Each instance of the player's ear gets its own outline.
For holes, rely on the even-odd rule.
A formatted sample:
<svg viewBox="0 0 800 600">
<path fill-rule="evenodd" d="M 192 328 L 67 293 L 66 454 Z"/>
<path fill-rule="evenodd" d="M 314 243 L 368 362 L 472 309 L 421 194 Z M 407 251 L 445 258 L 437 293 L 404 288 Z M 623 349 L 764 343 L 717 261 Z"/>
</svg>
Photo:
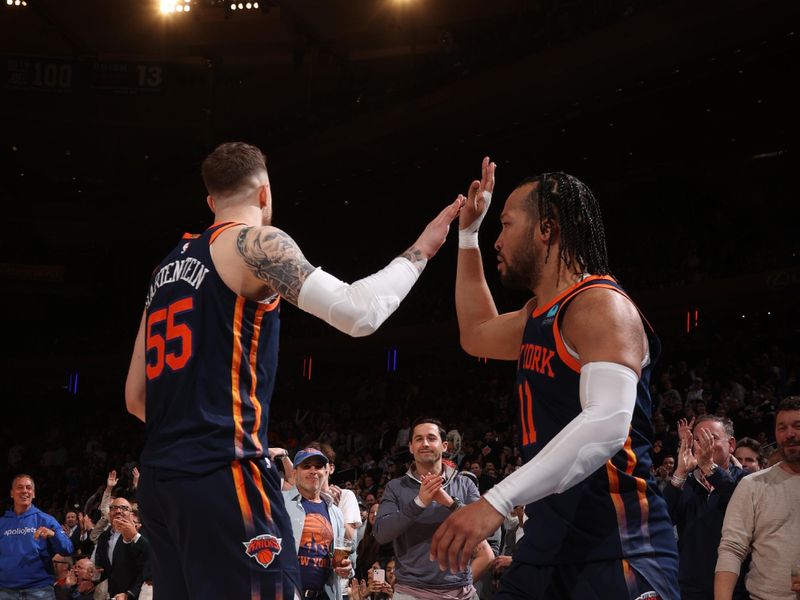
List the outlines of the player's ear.
<svg viewBox="0 0 800 600">
<path fill-rule="evenodd" d="M 214 199 L 211 195 L 207 195 L 207 204 L 212 212 L 212 213 L 216 214 L 216 203 Z"/>
</svg>

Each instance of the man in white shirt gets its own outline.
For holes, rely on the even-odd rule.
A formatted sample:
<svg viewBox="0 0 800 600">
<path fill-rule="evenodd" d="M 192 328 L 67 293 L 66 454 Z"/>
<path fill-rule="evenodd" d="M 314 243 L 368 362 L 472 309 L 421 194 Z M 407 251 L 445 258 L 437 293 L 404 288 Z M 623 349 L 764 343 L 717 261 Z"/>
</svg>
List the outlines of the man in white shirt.
<svg viewBox="0 0 800 600">
<path fill-rule="evenodd" d="M 746 588 L 752 600 L 795 600 L 796 596 L 791 583 L 792 568 L 800 554 L 800 488 L 800 396 L 789 396 L 781 402 L 775 415 L 775 437 L 782 462 L 752 474 L 741 480 L 730 501 L 725 515 L 715 574 L 714 600 L 731 600 L 741 566 L 748 553 L 751 557 L 751 565 L 745 580 Z"/>
</svg>

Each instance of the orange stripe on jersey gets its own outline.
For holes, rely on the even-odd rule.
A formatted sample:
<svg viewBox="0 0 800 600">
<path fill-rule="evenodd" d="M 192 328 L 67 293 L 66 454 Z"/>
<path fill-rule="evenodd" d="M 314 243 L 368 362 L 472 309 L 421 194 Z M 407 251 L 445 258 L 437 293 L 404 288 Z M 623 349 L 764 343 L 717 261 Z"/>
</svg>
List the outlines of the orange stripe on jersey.
<svg viewBox="0 0 800 600">
<path fill-rule="evenodd" d="M 581 368 L 580 362 L 568 351 L 564 342 L 558 323 L 558 317 L 556 317 L 553 323 L 554 337 L 556 344 L 556 350 L 559 357 L 569 368 L 575 372 L 580 372 Z M 569 294 L 562 294 L 562 304 L 576 295 L 588 289 L 609 289 L 619 293 L 625 297 L 630 301 L 630 299 L 623 291 L 608 284 L 601 284 L 583 288 L 575 289 L 577 285 L 582 284 L 588 281 L 599 279 L 607 279 L 610 277 L 600 276 L 592 276 L 585 279 L 568 289 Z M 555 304 L 551 302 L 550 305 Z"/>
<path fill-rule="evenodd" d="M 632 449 L 632 439 L 630 435 L 626 439 L 624 446 L 624 451 L 627 457 L 625 473 L 632 476 L 637 460 L 636 456 Z"/>
<path fill-rule="evenodd" d="M 256 310 L 253 327 L 253 334 L 250 347 L 249 362 L 251 379 L 250 400 L 254 410 L 254 422 L 251 434 L 252 442 L 260 454 L 263 454 L 263 448 L 258 437 L 258 433 L 261 423 L 262 407 L 257 397 L 256 393 L 258 380 L 257 375 L 258 343 L 263 316 L 267 309 L 266 305 L 259 304 Z"/>
<path fill-rule="evenodd" d="M 212 233 L 209 240 L 209 245 L 213 244 L 217 237 L 224 231 L 234 226 L 243 225 L 243 223 L 232 222 L 230 223 L 225 223 L 220 226 L 217 230 Z"/>
<path fill-rule="evenodd" d="M 558 323 L 557 319 L 553 322 L 554 336 L 556 347 L 556 352 L 562 362 L 573 371 L 577 373 L 581 372 L 581 366 L 579 360 L 569 353 L 564 342 Z"/>
<path fill-rule="evenodd" d="M 188 233 L 188 232 L 183 234 L 182 239 L 186 240 L 187 239 L 195 239 L 200 237 L 200 234 L 196 234 Z"/>
<path fill-rule="evenodd" d="M 527 413 L 528 431 L 528 435 L 530 443 L 536 443 L 536 434 L 534 426 L 532 411 L 532 395 L 530 387 L 527 381 L 525 383 L 525 389 L 527 404 Z"/>
<path fill-rule="evenodd" d="M 520 384 L 518 387 L 519 405 L 520 417 L 520 421 L 522 425 L 522 432 L 523 436 L 522 443 L 524 445 L 528 445 L 531 443 L 529 438 L 527 429 L 525 425 L 525 421 L 524 417 L 525 413 L 524 409 L 525 409 L 523 386 Z"/>
<path fill-rule="evenodd" d="M 246 533 L 248 536 L 252 537 L 254 533 L 254 527 L 252 513 L 247 496 L 245 485 L 244 476 L 240 461 L 232 461 L 231 466 L 237 498 L 245 527 Z"/>
<path fill-rule="evenodd" d="M 624 502 L 620 495 L 619 476 L 616 468 L 610 460 L 606 462 L 607 477 L 608 475 L 610 496 L 616 512 L 618 524 L 618 528 L 622 537 L 626 537 L 627 527 L 627 517 Z"/>
<path fill-rule="evenodd" d="M 579 286 L 583 285 L 587 282 L 599 279 L 614 279 L 609 276 L 592 275 L 592 276 L 587 277 L 567 288 L 545 305 L 536 307 L 531 315 L 535 318 L 545 313 L 556 304 L 562 303 L 566 298 L 568 296 L 575 292 L 575 289 Z"/>
<path fill-rule="evenodd" d="M 265 515 L 268 521 L 272 521 L 271 512 L 271 505 L 263 485 L 261 474 L 257 466 L 251 461 L 250 466 L 251 472 L 256 486 L 260 494 Z"/>
<path fill-rule="evenodd" d="M 235 456 L 239 458 L 243 457 L 243 441 L 244 433 L 242 421 L 242 402 L 240 392 L 240 371 L 242 355 L 242 349 L 241 332 L 243 311 L 245 300 L 243 297 L 238 297 L 236 301 L 233 323 L 233 344 L 232 355 L 231 378 L 232 407 L 234 423 L 234 444 Z"/>
</svg>

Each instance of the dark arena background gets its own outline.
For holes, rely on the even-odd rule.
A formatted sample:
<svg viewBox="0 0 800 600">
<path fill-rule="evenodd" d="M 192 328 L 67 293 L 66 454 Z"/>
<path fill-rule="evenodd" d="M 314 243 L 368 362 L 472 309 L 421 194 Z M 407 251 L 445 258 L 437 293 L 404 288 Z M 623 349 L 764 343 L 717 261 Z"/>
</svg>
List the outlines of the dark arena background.
<svg viewBox="0 0 800 600">
<path fill-rule="evenodd" d="M 183 0 L 165 13 L 160 2 L 140 0 L 2 0 L 0 7 L 0 200 L 4 213 L 0 250 L 3 416 L 0 420 L 0 483 L 21 470 L 38 476 L 37 504 L 55 516 L 87 499 L 114 469 L 127 473 L 138 458 L 144 427 L 124 410 L 123 386 L 151 271 L 184 231 L 200 231 L 212 222 L 198 168 L 203 157 L 221 142 L 243 140 L 266 152 L 274 200 L 274 224 L 290 232 L 311 262 L 349 282 L 377 270 L 410 245 L 431 217 L 478 177 L 483 155 L 498 163 L 494 202 L 480 234 L 488 280 L 501 310 L 517 309 L 527 297 L 501 289 L 494 266 L 500 207 L 520 179 L 546 171 L 565 170 L 591 186 L 603 209 L 612 270 L 647 315 L 665 345 L 656 378 L 656 399 L 669 385 L 686 399 L 692 379 L 701 379 L 706 410 L 731 411 L 739 434 L 759 437 L 770 448 L 774 407 L 780 398 L 799 391 L 798 312 L 800 231 L 797 212 L 800 4 L 792 0 L 734 0 L 724 3 L 654 0 L 266 0 L 251 4 L 218 0 Z M 353 340 L 284 302 L 280 362 L 270 418 L 270 443 L 294 449 L 322 435 L 340 452 L 340 481 L 356 480 L 382 432 L 400 429 L 403 418 L 432 413 L 462 433 L 467 447 L 491 430 L 510 448 L 515 442 L 512 363 L 475 359 L 459 349 L 454 299 L 456 229 L 398 311 L 371 337 Z M 674 449 L 674 413 L 657 414 L 657 434 Z M 732 381 L 744 387 L 747 397 L 736 413 L 724 403 Z M 402 460 L 402 447 L 387 453 Z"/>
</svg>

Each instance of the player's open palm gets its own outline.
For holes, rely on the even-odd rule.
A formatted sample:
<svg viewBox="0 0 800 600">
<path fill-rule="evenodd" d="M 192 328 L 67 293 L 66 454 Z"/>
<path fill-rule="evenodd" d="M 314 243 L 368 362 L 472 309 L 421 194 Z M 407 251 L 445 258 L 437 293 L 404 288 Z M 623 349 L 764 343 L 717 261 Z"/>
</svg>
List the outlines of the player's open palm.
<svg viewBox="0 0 800 600">
<path fill-rule="evenodd" d="M 481 179 L 472 181 L 468 191 L 465 205 L 460 214 L 459 219 L 459 229 L 477 232 L 480 225 L 489 208 L 495 182 L 494 174 L 496 165 L 490 161 L 489 157 L 484 157 L 482 163 Z"/>
<path fill-rule="evenodd" d="M 443 244 L 447 236 L 449 229 L 451 223 L 458 215 L 464 203 L 464 197 L 459 195 L 456 200 L 443 209 L 426 227 L 412 248 L 419 250 L 424 258 L 429 259 L 436 254 Z"/>
<path fill-rule="evenodd" d="M 676 474 L 681 476 L 693 471 L 697 466 L 697 460 L 693 451 L 693 441 L 692 434 L 690 429 L 685 429 L 680 439 L 680 445 L 678 453 L 678 466 L 676 470 Z"/>
</svg>

